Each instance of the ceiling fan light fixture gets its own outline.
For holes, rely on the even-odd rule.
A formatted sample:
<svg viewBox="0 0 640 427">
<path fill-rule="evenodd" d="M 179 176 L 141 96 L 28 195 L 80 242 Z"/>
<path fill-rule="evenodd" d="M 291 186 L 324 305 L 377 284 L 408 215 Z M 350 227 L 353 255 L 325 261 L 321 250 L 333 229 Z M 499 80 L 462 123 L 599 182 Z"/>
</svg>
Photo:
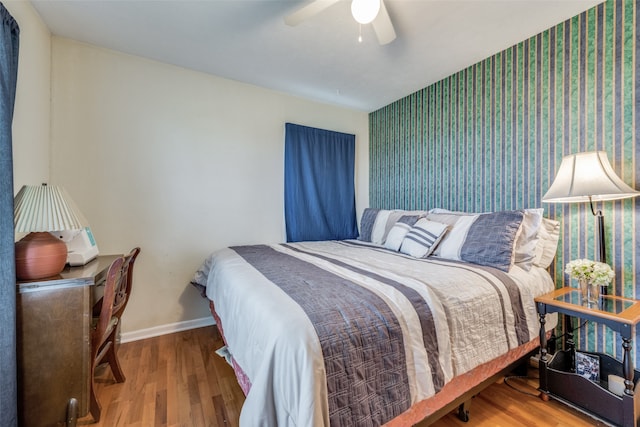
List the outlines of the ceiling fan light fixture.
<svg viewBox="0 0 640 427">
<path fill-rule="evenodd" d="M 380 10 L 380 0 L 353 0 L 351 7 L 352 14 L 354 18 L 358 23 L 362 24 L 366 24 L 370 23 L 375 19 L 378 14 Z"/>
</svg>

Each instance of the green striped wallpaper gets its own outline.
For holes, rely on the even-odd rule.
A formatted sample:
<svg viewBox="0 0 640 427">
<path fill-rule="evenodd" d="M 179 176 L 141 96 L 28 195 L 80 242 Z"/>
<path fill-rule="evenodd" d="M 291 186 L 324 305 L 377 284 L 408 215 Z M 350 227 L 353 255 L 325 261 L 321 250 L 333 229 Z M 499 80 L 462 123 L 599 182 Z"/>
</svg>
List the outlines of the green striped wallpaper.
<svg viewBox="0 0 640 427">
<path fill-rule="evenodd" d="M 595 259 L 595 220 L 587 204 L 543 204 L 540 200 L 552 181 L 564 155 L 580 151 L 603 150 L 607 152 L 614 169 L 625 182 L 640 190 L 640 148 L 637 141 L 640 116 L 640 72 L 637 62 L 640 58 L 640 0 L 610 0 L 580 15 L 370 114 L 370 206 L 381 208 L 428 209 L 436 207 L 473 212 L 545 206 L 545 216 L 561 220 L 562 228 L 558 252 L 551 270 L 558 287 L 570 283 L 563 273 L 563 266 L 572 259 L 585 257 Z M 608 261 L 616 271 L 615 286 L 611 293 L 639 298 L 640 237 L 636 224 L 640 217 L 640 199 L 600 203 L 605 216 Z M 589 324 L 579 335 L 581 347 L 621 356 L 621 342 L 607 327 Z"/>
</svg>

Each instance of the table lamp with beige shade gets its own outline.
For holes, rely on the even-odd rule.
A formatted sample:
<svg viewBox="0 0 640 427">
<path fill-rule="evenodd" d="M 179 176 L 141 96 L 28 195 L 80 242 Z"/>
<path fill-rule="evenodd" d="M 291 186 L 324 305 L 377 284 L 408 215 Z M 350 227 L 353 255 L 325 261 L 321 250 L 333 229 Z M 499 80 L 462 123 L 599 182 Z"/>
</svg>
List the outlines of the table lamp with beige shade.
<svg viewBox="0 0 640 427">
<path fill-rule="evenodd" d="M 86 220 L 64 188 L 52 185 L 43 184 L 38 186 L 23 186 L 14 199 L 14 225 L 16 233 L 29 233 L 15 244 L 16 276 L 18 280 L 35 280 L 55 276 L 63 270 L 67 261 L 68 249 L 64 241 L 52 234 L 52 232 L 63 232 L 67 230 L 83 230 L 87 225 Z"/>
</svg>

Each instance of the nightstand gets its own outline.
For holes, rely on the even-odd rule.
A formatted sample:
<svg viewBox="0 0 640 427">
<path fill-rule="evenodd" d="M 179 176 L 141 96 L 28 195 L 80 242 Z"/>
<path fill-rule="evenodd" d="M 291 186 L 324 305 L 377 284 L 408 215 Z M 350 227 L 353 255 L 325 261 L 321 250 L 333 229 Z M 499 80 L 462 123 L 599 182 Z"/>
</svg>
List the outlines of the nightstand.
<svg viewBox="0 0 640 427">
<path fill-rule="evenodd" d="M 119 255 L 103 255 L 81 267 L 67 267 L 56 277 L 31 281 L 17 282 L 17 344 L 19 425 L 25 427 L 73 425 L 78 416 L 84 416 L 88 411 L 89 404 L 90 346 L 91 314 L 92 301 L 100 296 L 107 269 Z"/>
<path fill-rule="evenodd" d="M 640 372 L 634 370 L 633 361 L 630 354 L 633 330 L 640 321 L 640 301 L 614 296 L 603 296 L 598 304 L 584 304 L 579 290 L 574 288 L 566 287 L 535 298 L 540 321 L 541 356 L 539 365 L 540 377 L 540 389 L 543 397 L 550 396 L 589 413 L 606 422 L 624 426 L 636 426 L 640 418 L 640 400 L 634 391 L 635 385 L 640 378 Z M 604 324 L 619 334 L 622 340 L 623 358 L 622 363 L 606 354 L 598 353 L 587 353 L 599 360 L 599 381 L 593 381 L 575 373 L 575 351 L 571 323 L 572 317 Z M 565 314 L 567 337 L 564 350 L 560 350 L 551 356 L 547 354 L 545 327 L 545 315 L 554 312 Z M 608 391 L 608 375 L 614 375 L 624 378 L 624 393 L 620 396 Z"/>
</svg>

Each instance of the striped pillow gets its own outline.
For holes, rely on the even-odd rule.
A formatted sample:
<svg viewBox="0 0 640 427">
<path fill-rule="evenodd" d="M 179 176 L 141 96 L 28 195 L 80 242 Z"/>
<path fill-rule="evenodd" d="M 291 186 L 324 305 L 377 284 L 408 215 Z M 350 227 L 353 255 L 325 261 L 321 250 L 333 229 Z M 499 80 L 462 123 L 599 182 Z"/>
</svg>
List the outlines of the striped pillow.
<svg viewBox="0 0 640 427">
<path fill-rule="evenodd" d="M 387 248 L 396 251 L 398 251 L 405 237 L 412 227 L 418 220 L 420 217 L 416 215 L 404 215 L 395 223 L 387 235 L 384 245 Z"/>
<path fill-rule="evenodd" d="M 394 225 L 403 217 L 408 215 L 422 217 L 426 215 L 427 211 L 392 210 L 369 208 L 365 208 L 362 215 L 360 223 L 360 231 L 359 240 L 370 242 L 379 245 L 384 245 L 388 235 Z"/>
<path fill-rule="evenodd" d="M 418 220 L 404 238 L 400 247 L 400 252 L 418 258 L 424 258 L 430 255 L 438 243 L 442 238 L 448 229 L 447 225 L 422 218 Z"/>
</svg>

